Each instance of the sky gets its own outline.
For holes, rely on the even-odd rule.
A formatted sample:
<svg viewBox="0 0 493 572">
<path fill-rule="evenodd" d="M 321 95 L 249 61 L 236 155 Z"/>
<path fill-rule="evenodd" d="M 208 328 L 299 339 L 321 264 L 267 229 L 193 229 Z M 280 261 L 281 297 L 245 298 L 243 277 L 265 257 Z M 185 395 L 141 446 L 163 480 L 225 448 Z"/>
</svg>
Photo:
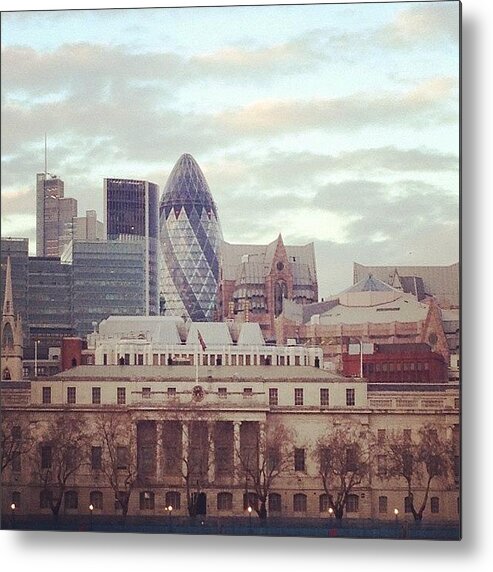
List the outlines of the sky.
<svg viewBox="0 0 493 572">
<path fill-rule="evenodd" d="M 29 237 L 31 253 L 35 253 L 35 174 L 44 170 L 44 133 L 48 141 L 48 171 L 65 180 L 65 195 L 78 199 L 80 215 L 93 208 L 103 217 L 103 177 L 147 179 L 163 186 L 181 153 L 191 153 L 202 168 L 216 202 L 225 240 L 235 243 L 269 243 L 281 232 L 287 244 L 315 243 L 320 297 L 336 294 L 351 284 L 353 262 L 371 265 L 448 265 L 459 258 L 459 5 L 458 1 L 354 4 L 16 12 L 2 12 L 1 25 L 1 200 L 2 236 Z"/>
</svg>

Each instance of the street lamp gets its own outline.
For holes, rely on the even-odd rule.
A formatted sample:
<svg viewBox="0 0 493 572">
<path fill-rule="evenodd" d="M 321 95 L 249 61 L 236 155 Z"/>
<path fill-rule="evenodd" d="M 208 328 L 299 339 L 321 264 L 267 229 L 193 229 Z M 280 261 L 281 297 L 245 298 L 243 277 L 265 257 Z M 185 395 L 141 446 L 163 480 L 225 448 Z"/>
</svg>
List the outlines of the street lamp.
<svg viewBox="0 0 493 572">
<path fill-rule="evenodd" d="M 249 514 L 249 526 L 251 526 L 251 524 L 252 510 L 253 510 L 251 506 L 248 506 L 247 510 Z"/>
<path fill-rule="evenodd" d="M 330 506 L 328 510 L 330 519 L 332 519 L 334 511 L 332 507 L 331 508 Z"/>
<path fill-rule="evenodd" d="M 92 532 L 93 524 L 93 515 L 94 505 L 91 503 L 88 508 L 89 508 L 90 514 L 90 529 Z"/>
<path fill-rule="evenodd" d="M 11 521 L 12 527 L 14 530 L 15 526 L 15 515 L 16 505 L 17 504 L 13 503 L 10 505 L 11 511 Z"/>
<path fill-rule="evenodd" d="M 38 374 L 38 364 L 37 366 L 38 360 L 38 350 L 39 340 L 35 340 L 35 344 L 34 351 L 35 349 L 34 364 L 34 377 L 37 378 Z"/>
<path fill-rule="evenodd" d="M 396 507 L 394 510 L 395 520 L 397 524 L 398 520 L 399 511 Z"/>
<path fill-rule="evenodd" d="M 173 508 L 172 505 L 169 505 L 167 508 L 169 515 L 169 523 L 171 527 L 171 517 Z"/>
</svg>

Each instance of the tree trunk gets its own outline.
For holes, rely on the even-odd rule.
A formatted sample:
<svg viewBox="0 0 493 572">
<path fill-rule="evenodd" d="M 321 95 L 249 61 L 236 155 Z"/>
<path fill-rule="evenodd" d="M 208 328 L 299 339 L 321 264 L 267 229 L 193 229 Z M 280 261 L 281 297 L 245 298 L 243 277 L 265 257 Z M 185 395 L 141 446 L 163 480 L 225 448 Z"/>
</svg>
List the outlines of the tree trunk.
<svg viewBox="0 0 493 572">
<path fill-rule="evenodd" d="M 258 511 L 258 515 L 261 520 L 263 520 L 267 519 L 267 515 L 266 500 L 261 500 L 260 502 L 260 506 Z"/>
<path fill-rule="evenodd" d="M 336 506 L 334 509 L 334 514 L 336 519 L 338 520 L 342 520 L 344 512 L 344 507 L 343 505 L 341 506 Z"/>
</svg>

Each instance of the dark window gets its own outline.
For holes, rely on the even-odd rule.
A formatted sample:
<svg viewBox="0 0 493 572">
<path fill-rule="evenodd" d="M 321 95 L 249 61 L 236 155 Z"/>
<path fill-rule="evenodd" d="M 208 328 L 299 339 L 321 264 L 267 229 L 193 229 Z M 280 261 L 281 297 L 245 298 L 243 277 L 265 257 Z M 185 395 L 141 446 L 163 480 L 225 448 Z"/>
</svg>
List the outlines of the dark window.
<svg viewBox="0 0 493 572">
<path fill-rule="evenodd" d="M 129 459 L 129 452 L 128 448 L 123 446 L 119 446 L 116 450 L 117 464 L 117 469 L 125 469 L 128 467 Z"/>
<path fill-rule="evenodd" d="M 40 493 L 40 508 L 45 509 L 51 508 L 52 500 L 52 492 L 48 490 L 42 490 Z"/>
<path fill-rule="evenodd" d="M 12 427 L 12 436 L 13 440 L 18 441 L 20 441 L 22 438 L 22 434 L 21 427 L 16 425 Z"/>
<path fill-rule="evenodd" d="M 354 406 L 355 404 L 355 389 L 353 388 L 350 388 L 346 389 L 346 405 L 349 406 Z"/>
<path fill-rule="evenodd" d="M 42 390 L 42 403 L 45 404 L 51 404 L 51 387 L 43 387 Z"/>
<path fill-rule="evenodd" d="M 379 499 L 379 513 L 383 514 L 386 513 L 387 513 L 388 507 L 388 500 L 387 496 L 380 496 Z"/>
<path fill-rule="evenodd" d="M 281 495 L 277 493 L 270 493 L 268 497 L 268 508 L 269 512 L 276 512 L 280 513 L 282 509 Z"/>
<path fill-rule="evenodd" d="M 319 512 L 328 512 L 330 507 L 330 502 L 329 497 L 330 496 L 325 493 L 319 496 Z"/>
<path fill-rule="evenodd" d="M 91 468 L 94 470 L 100 470 L 102 467 L 102 447 L 98 446 L 93 446 L 91 449 Z"/>
<path fill-rule="evenodd" d="M 306 512 L 307 510 L 307 497 L 306 495 L 302 493 L 298 493 L 293 496 L 293 511 L 296 512 Z"/>
<path fill-rule="evenodd" d="M 148 399 L 151 397 L 151 388 L 149 387 L 143 387 L 142 390 L 142 397 Z"/>
<path fill-rule="evenodd" d="M 232 494 L 227 492 L 222 492 L 217 494 L 217 510 L 232 510 Z"/>
<path fill-rule="evenodd" d="M 347 471 L 351 471 L 353 472 L 357 470 L 358 466 L 358 456 L 357 451 L 355 447 L 348 447 L 346 450 L 346 469 Z"/>
<path fill-rule="evenodd" d="M 19 491 L 13 491 L 12 494 L 12 502 L 15 506 L 16 509 L 19 509 L 21 506 L 21 495 Z"/>
<path fill-rule="evenodd" d="M 439 513 L 439 497 L 431 497 L 430 501 L 431 507 L 431 513 L 435 513 L 433 514 Z"/>
<path fill-rule="evenodd" d="M 22 454 L 18 453 L 12 457 L 12 464 L 11 462 L 12 471 L 17 473 L 21 472 L 21 455 Z"/>
<path fill-rule="evenodd" d="M 78 507 L 78 493 L 75 491 L 70 490 L 65 492 L 64 499 L 64 503 L 65 509 L 77 509 Z"/>
<path fill-rule="evenodd" d="M 243 396 L 246 397 L 251 397 L 253 395 L 253 391 L 251 387 L 245 387 L 243 391 Z"/>
<path fill-rule="evenodd" d="M 304 393 L 303 388 L 295 388 L 294 391 L 294 404 L 297 406 L 302 406 L 304 403 Z"/>
<path fill-rule="evenodd" d="M 404 509 L 405 513 L 410 513 L 412 512 L 411 505 L 411 501 L 410 497 L 406 496 L 404 500 Z"/>
<path fill-rule="evenodd" d="M 244 510 L 248 510 L 248 507 L 252 507 L 253 510 L 258 509 L 259 504 L 258 503 L 258 497 L 256 493 L 252 492 L 247 492 L 249 493 L 244 493 L 243 498 L 243 502 Z"/>
<path fill-rule="evenodd" d="M 90 496 L 90 503 L 93 507 L 95 509 L 102 510 L 103 508 L 103 493 L 100 491 L 91 491 Z"/>
<path fill-rule="evenodd" d="M 269 388 L 269 405 L 272 406 L 277 406 L 278 404 L 278 389 L 276 388 Z"/>
<path fill-rule="evenodd" d="M 171 506 L 174 510 L 179 510 L 181 506 L 181 496 L 179 492 L 174 491 L 170 491 L 166 493 L 165 501 L 167 507 Z"/>
<path fill-rule="evenodd" d="M 47 445 L 41 447 L 41 469 L 50 469 L 52 465 L 52 447 Z"/>
<path fill-rule="evenodd" d="M 359 511 L 359 499 L 358 495 L 352 494 L 351 494 L 347 496 L 346 503 L 346 512 L 349 513 L 354 513 Z"/>
<path fill-rule="evenodd" d="M 176 387 L 168 387 L 167 390 L 167 394 L 168 398 L 175 398 L 176 396 Z"/>
<path fill-rule="evenodd" d="M 70 404 L 75 404 L 76 402 L 76 387 L 67 387 L 67 403 Z"/>
<path fill-rule="evenodd" d="M 387 457 L 384 455 L 378 455 L 377 460 L 377 467 L 378 475 L 381 476 L 385 476 L 387 473 Z"/>
<path fill-rule="evenodd" d="M 126 404 L 126 391 L 124 387 L 120 387 L 118 388 L 117 389 L 117 404 L 121 405 Z"/>
<path fill-rule="evenodd" d="M 101 404 L 101 388 L 99 387 L 93 387 L 92 390 L 92 404 Z"/>
<path fill-rule="evenodd" d="M 153 510 L 155 505 L 154 506 L 154 501 L 155 497 L 154 492 L 150 491 L 144 491 L 140 493 L 139 501 L 140 499 L 140 510 Z"/>
<path fill-rule="evenodd" d="M 323 406 L 329 406 L 329 389 L 327 388 L 321 388 L 320 391 L 320 405 Z"/>
<path fill-rule="evenodd" d="M 305 471 L 305 449 L 301 448 L 295 448 L 294 455 L 294 467 L 295 471 Z"/>
<path fill-rule="evenodd" d="M 386 437 L 386 429 L 378 429 L 377 434 L 378 444 L 380 445 L 384 445 Z"/>
<path fill-rule="evenodd" d="M 223 399 L 226 398 L 227 398 L 227 388 L 225 387 L 219 387 L 218 390 L 218 396 Z"/>
</svg>

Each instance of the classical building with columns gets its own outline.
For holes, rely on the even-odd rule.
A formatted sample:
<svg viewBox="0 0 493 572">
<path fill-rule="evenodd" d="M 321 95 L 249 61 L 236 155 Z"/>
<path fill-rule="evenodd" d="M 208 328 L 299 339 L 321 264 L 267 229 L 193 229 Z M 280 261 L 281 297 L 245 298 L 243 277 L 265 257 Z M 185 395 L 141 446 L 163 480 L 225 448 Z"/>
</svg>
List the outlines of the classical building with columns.
<svg viewBox="0 0 493 572">
<path fill-rule="evenodd" d="M 187 516 L 191 498 L 197 514 L 217 516 L 247 516 L 246 507 L 256 503 L 254 485 L 245 468 L 245 459 L 253 459 L 260 465 L 269 455 L 269 436 L 283 434 L 281 446 L 290 454 L 268 490 L 268 517 L 329 518 L 328 504 L 320 476 L 317 443 L 327 433 L 348 426 L 376 455 L 381 438 L 397 430 L 416 440 L 421 428 L 432 423 L 440 437 L 455 446 L 458 460 L 459 392 L 456 384 L 372 384 L 358 378 L 347 378 L 316 367 L 215 365 L 195 367 L 188 365 L 96 365 L 75 367 L 47 379 L 1 382 L 3 423 L 13 423 L 12 433 L 28 435 L 33 444 L 16 463 L 12 463 L 2 472 L 2 509 L 6 512 L 14 499 L 19 514 L 50 515 L 49 495 L 35 474 L 53 469 L 64 437 L 54 438 L 51 428 L 62 418 L 73 428 L 83 423 L 85 440 L 70 444 L 72 463 L 78 454 L 83 457 L 66 480 L 60 514 L 87 515 L 91 504 L 94 514 L 120 515 L 121 507 L 114 498 L 125 491 L 115 491 L 104 469 L 105 455 L 112 446 L 116 455 L 115 475 L 131 475 L 133 480 L 128 508 L 128 515 L 172 515 Z M 345 514 L 346 518 L 392 520 L 396 507 L 404 518 L 413 518 L 407 511 L 407 488 L 404 479 L 385 479 L 375 464 L 366 478 L 350 492 Z M 433 480 L 424 517 L 427 521 L 459 522 L 458 475 L 447 480 Z M 101 430 L 103 420 L 117 420 L 124 428 L 110 444 Z M 425 491 L 417 488 L 414 496 L 421 497 Z"/>
</svg>

